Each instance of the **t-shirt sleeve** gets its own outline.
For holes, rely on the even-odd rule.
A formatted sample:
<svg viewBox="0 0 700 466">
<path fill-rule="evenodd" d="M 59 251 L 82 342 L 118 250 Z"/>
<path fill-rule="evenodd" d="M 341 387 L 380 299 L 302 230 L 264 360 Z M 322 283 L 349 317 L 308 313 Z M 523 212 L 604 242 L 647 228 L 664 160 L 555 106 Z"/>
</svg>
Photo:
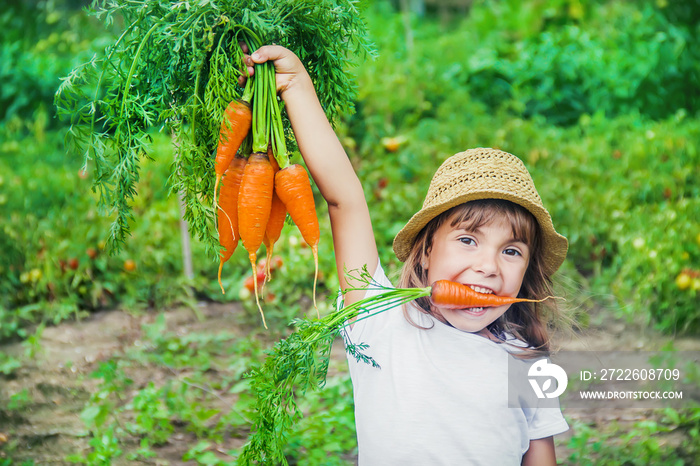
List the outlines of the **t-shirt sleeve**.
<svg viewBox="0 0 700 466">
<path fill-rule="evenodd" d="M 564 418 L 557 398 L 538 399 L 529 385 L 518 382 L 515 386 L 519 395 L 518 399 L 526 420 L 529 439 L 533 440 L 548 437 L 565 432 L 570 428 Z M 516 370 L 512 375 L 512 380 L 524 380 L 530 365 L 534 360 L 526 359 L 525 360 L 515 357 L 509 361 L 518 361 L 523 364 L 509 365 L 509 370 Z M 516 355 L 529 345 L 510 334 L 505 335 L 507 344 L 506 348 L 511 355 Z"/>
<path fill-rule="evenodd" d="M 551 436 L 565 432 L 569 429 L 568 425 L 562 414 L 561 409 L 553 407 L 537 408 L 533 410 L 532 415 L 528 417 L 528 430 L 530 439 L 533 440 Z"/>
</svg>

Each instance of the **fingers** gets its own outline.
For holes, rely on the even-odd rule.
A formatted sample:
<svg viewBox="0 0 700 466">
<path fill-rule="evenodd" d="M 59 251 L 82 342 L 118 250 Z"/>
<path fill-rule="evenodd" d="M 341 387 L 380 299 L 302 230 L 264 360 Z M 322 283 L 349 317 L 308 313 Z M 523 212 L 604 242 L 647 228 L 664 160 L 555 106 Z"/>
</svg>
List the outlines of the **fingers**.
<svg viewBox="0 0 700 466">
<path fill-rule="evenodd" d="M 250 56 L 253 62 L 258 64 L 263 63 L 267 61 L 275 61 L 285 57 L 290 53 L 289 50 L 281 46 L 275 45 L 267 45 L 259 48 Z"/>
<path fill-rule="evenodd" d="M 263 63 L 269 60 L 275 60 L 274 56 L 272 56 L 264 49 L 268 46 L 264 46 L 257 50 L 251 55 L 249 55 L 249 51 L 247 46 L 242 45 L 241 48 L 245 54 L 244 58 L 244 62 L 247 68 L 247 72 L 248 76 L 252 76 L 254 73 L 254 65 Z"/>
<path fill-rule="evenodd" d="M 244 87 L 248 77 L 253 75 L 254 69 L 252 63 L 249 63 L 249 55 L 250 51 L 248 46 L 245 42 L 241 41 L 238 44 L 240 48 L 244 55 L 243 60 L 246 66 L 245 73 L 241 74 L 238 78 L 238 82 L 239 86 Z"/>
<path fill-rule="evenodd" d="M 253 76 L 255 71 L 255 65 L 264 63 L 270 61 L 275 62 L 275 68 L 278 73 L 292 73 L 296 71 L 296 63 L 299 59 L 293 60 L 296 58 L 292 52 L 284 47 L 276 45 L 266 45 L 259 48 L 249 55 L 249 49 L 245 44 L 241 44 L 241 48 L 244 53 L 244 62 L 246 66 L 246 76 L 239 77 L 239 84 L 243 85 L 248 76 Z"/>
<path fill-rule="evenodd" d="M 247 72 L 247 76 L 253 76 L 254 74 L 254 63 L 251 58 L 250 55 L 245 55 L 245 59 L 244 59 L 246 67 Z"/>
</svg>

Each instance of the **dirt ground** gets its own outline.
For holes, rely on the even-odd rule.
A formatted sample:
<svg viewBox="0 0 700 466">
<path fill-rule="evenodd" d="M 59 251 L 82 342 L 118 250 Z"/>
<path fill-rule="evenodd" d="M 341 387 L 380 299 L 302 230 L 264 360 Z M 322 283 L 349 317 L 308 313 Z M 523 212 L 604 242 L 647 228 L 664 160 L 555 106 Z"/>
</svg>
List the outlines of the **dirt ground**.
<svg viewBox="0 0 700 466">
<path fill-rule="evenodd" d="M 85 448 L 87 430 L 79 416 L 92 390 L 100 381 L 87 377 L 98 364 L 124 352 L 129 346 L 138 345 L 143 324 L 155 320 L 155 312 L 137 316 L 118 310 L 98 312 L 79 322 L 67 322 L 44 329 L 36 356 L 27 362 L 11 377 L 0 377 L 0 399 L 8 399 L 9 395 L 28 389 L 30 402 L 21 412 L 11 411 L 11 416 L 3 418 L 0 409 L 0 463 L 3 457 L 2 445 L 17 441 L 23 451 L 13 453 L 13 460 L 32 459 L 36 465 L 66 464 L 64 458 Z M 645 325 L 628 323 L 610 318 L 601 313 L 592 316 L 589 328 L 555 338 L 562 350 L 606 351 L 619 350 L 659 350 L 670 338 L 662 336 Z M 177 331 L 197 332 L 226 330 L 235 333 L 239 327 L 241 308 L 236 305 L 201 303 L 201 320 L 190 308 L 170 309 L 166 314 L 168 327 Z M 636 409 L 610 409 L 589 411 L 579 409 L 564 413 L 572 420 L 578 419 L 599 424 L 615 421 L 619 424 L 632 423 L 650 415 L 651 411 Z M 175 433 L 171 442 L 157 450 L 158 458 L 143 463 L 161 465 L 195 464 L 181 461 L 183 455 L 197 440 L 188 433 Z M 163 369 L 136 367 L 128 375 L 134 382 L 135 390 L 151 382 L 174 376 Z M 700 351 L 700 339 L 687 338 L 674 340 L 676 350 Z M 19 358 L 26 350 L 26 344 L 9 344 L 0 350 Z M 333 350 L 333 357 L 341 371 L 345 360 L 342 347 L 336 344 Z M 558 439 L 558 458 L 566 458 L 566 438 L 572 434 L 571 430 Z M 244 441 L 242 433 L 241 438 L 231 438 L 223 448 L 239 447 Z M 234 400 L 222 395 L 221 402 L 233 404 Z M 118 464 L 131 464 L 124 460 Z"/>
<path fill-rule="evenodd" d="M 9 379 L 0 379 L 2 398 L 28 388 L 31 404 L 11 419 L 0 419 L 0 435 L 5 435 L 0 440 L 0 458 L 2 458 L 2 443 L 10 444 L 12 440 L 19 441 L 22 451 L 12 453 L 15 460 L 32 459 L 36 465 L 53 464 L 65 464 L 64 457 L 87 449 L 87 429 L 79 415 L 100 381 L 89 377 L 101 362 L 123 354 L 130 346 L 138 346 L 142 337 L 142 325 L 153 322 L 157 313 L 135 315 L 119 310 L 98 312 L 79 322 L 65 322 L 57 326 L 45 328 L 42 334 L 39 354 L 29 361 L 22 357 L 27 345 L 17 344 L 8 345 L 0 349 L 23 360 L 23 367 Z M 244 311 L 237 305 L 202 303 L 197 314 L 188 308 L 171 309 L 165 313 L 168 330 L 180 332 L 238 332 L 240 320 L 235 317 Z M 182 455 L 198 441 L 188 433 L 175 432 L 171 438 L 172 442 L 158 449 L 158 458 L 146 464 L 169 465 L 194 464 L 181 461 Z M 165 379 L 177 376 L 163 367 L 133 365 L 128 368 L 126 375 L 134 381 L 132 389 L 137 390 L 152 382 L 157 385 Z M 244 444 L 243 438 L 231 438 L 222 451 Z M 219 394 L 223 408 L 236 402 L 228 394 Z M 113 464 L 132 464 L 125 459 Z"/>
</svg>

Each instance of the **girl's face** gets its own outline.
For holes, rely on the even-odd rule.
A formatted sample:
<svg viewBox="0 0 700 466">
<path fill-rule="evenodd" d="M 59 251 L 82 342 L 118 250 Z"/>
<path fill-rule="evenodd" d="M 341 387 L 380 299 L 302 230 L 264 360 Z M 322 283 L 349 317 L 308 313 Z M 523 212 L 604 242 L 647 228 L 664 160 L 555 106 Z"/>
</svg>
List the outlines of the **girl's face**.
<svg viewBox="0 0 700 466">
<path fill-rule="evenodd" d="M 425 259 L 429 283 L 444 279 L 467 285 L 478 292 L 493 293 L 500 296 L 516 297 L 520 290 L 530 259 L 530 249 L 525 243 L 514 238 L 512 227 L 508 221 L 498 217 L 476 228 L 470 230 L 465 222 L 454 226 L 450 220 L 444 222 L 436 231 L 433 237 L 432 245 Z M 438 317 L 445 323 L 465 332 L 488 334 L 487 327 L 507 311 L 510 305 L 495 307 L 455 309 L 434 308 Z"/>
</svg>

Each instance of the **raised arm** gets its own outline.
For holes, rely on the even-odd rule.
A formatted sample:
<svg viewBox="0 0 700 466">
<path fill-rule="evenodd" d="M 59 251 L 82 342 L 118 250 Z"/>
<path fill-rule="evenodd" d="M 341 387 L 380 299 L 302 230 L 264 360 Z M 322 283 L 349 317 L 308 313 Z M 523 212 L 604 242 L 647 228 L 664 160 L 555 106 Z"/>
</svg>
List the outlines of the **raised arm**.
<svg viewBox="0 0 700 466">
<path fill-rule="evenodd" d="M 299 58 L 288 49 L 278 46 L 264 46 L 251 55 L 249 64 L 273 61 L 276 69 L 278 91 L 285 104 L 299 148 L 312 177 L 328 205 L 337 267 L 341 286 L 344 290 L 348 286 L 343 269 L 352 270 L 366 266 L 372 274 L 378 261 L 378 255 L 370 217 L 362 186 L 345 151 L 329 123 L 321 106 L 310 78 Z M 360 292 L 346 294 L 345 300 L 347 305 L 361 298 Z"/>
</svg>

